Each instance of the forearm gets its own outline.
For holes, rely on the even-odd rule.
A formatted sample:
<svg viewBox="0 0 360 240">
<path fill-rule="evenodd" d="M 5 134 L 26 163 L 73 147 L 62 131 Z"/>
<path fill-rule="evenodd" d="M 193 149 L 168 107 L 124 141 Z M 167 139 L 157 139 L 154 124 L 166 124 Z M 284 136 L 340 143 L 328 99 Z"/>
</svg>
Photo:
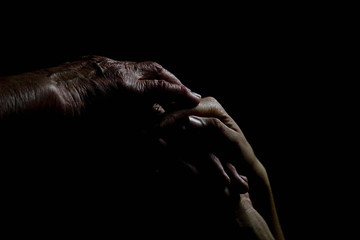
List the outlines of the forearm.
<svg viewBox="0 0 360 240">
<path fill-rule="evenodd" d="M 0 119 L 16 114 L 35 111 L 49 110 L 47 111 L 63 114 L 77 114 L 81 112 L 89 95 L 101 92 L 106 92 L 108 82 L 103 78 L 99 78 L 98 71 L 88 62 L 77 61 L 79 62 L 67 63 L 54 67 L 12 76 L 0 77 Z"/>
<path fill-rule="evenodd" d="M 269 179 L 266 170 L 262 164 L 259 161 L 254 167 L 254 174 L 249 181 L 250 181 L 250 192 L 251 200 L 254 205 L 254 207 L 261 215 L 269 226 L 276 240 L 283 240 L 284 236 L 281 227 L 277 213 L 273 194 Z"/>
<path fill-rule="evenodd" d="M 46 109 L 55 109 L 55 107 L 59 105 L 57 90 L 54 84 L 47 78 L 45 73 L 38 71 L 32 72 L 11 76 L 0 77 L 0 120 L 16 114 Z"/>
<path fill-rule="evenodd" d="M 275 239 L 268 225 L 264 219 L 252 206 L 250 199 L 241 194 L 239 204 L 236 215 L 236 220 L 241 230 L 242 236 L 245 239 L 273 240 Z"/>
</svg>

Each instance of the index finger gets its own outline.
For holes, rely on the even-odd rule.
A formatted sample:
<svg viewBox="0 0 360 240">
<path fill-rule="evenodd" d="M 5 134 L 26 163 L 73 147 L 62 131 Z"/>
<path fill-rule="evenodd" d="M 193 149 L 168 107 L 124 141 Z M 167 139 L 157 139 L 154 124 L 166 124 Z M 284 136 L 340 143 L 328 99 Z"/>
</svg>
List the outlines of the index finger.
<svg viewBox="0 0 360 240">
<path fill-rule="evenodd" d="M 189 89 L 182 85 L 176 84 L 171 83 L 165 80 L 143 80 L 138 82 L 137 83 L 137 89 L 143 92 L 147 98 L 152 100 L 161 104 L 175 102 L 178 104 L 185 106 L 192 107 L 196 105 L 200 102 L 201 96 L 198 94 L 190 91 Z"/>
<path fill-rule="evenodd" d="M 141 62 L 137 63 L 137 68 L 139 72 L 141 75 L 140 79 L 161 79 L 174 84 L 183 85 L 179 79 L 173 74 L 163 67 L 163 66 L 156 62 L 148 61 L 143 61 L 145 62 Z"/>
<path fill-rule="evenodd" d="M 168 71 L 168 70 L 164 68 L 160 65 L 161 68 L 158 74 L 160 75 L 158 76 L 165 80 L 169 81 L 169 82 L 183 85 L 179 79 L 172 73 Z"/>
</svg>

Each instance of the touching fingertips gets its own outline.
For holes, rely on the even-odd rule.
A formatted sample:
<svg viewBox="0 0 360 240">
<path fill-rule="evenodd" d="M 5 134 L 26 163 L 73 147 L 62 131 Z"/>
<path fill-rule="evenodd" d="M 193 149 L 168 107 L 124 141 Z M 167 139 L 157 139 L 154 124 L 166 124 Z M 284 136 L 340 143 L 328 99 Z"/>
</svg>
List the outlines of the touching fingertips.
<svg viewBox="0 0 360 240">
<path fill-rule="evenodd" d="M 199 94 L 191 91 L 191 94 L 196 98 L 201 99 L 202 96 Z"/>
</svg>

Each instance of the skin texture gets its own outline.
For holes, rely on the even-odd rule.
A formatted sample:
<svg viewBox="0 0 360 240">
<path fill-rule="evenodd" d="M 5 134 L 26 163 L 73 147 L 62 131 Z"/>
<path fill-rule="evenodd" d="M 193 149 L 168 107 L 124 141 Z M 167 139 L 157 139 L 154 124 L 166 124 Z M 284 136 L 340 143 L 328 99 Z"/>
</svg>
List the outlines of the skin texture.
<svg viewBox="0 0 360 240">
<path fill-rule="evenodd" d="M 129 95 L 130 99 L 140 98 L 145 102 L 168 104 L 172 102 L 187 105 L 196 105 L 199 101 L 199 96 L 186 87 L 171 73 L 155 62 L 142 62 L 138 63 L 123 61 L 116 61 L 105 57 L 97 56 L 85 57 L 81 60 L 34 72 L 26 73 L 15 76 L 0 77 L 0 117 L 4 117 L 11 114 L 42 109 L 51 109 L 65 115 L 78 115 L 85 111 L 96 102 L 104 101 L 100 104 L 106 105 L 106 98 L 110 99 L 114 94 L 119 92 Z"/>
<path fill-rule="evenodd" d="M 205 97 L 196 107 L 188 109 L 183 109 L 171 112 L 165 113 L 162 121 L 158 126 L 165 132 L 161 137 L 161 142 L 167 147 L 172 148 L 173 153 L 180 155 L 180 157 L 192 170 L 196 174 L 201 174 L 201 171 L 207 171 L 212 170 L 212 178 L 217 177 L 218 182 L 224 183 L 219 188 L 229 197 L 229 201 L 233 207 L 232 210 L 239 227 L 246 230 L 246 235 L 251 239 L 284 239 L 276 211 L 274 201 L 268 176 L 264 167 L 258 159 L 252 149 L 239 127 L 227 113 L 217 100 L 211 97 Z M 260 205 L 261 214 L 254 208 L 253 203 L 250 199 L 250 194 L 255 203 Z M 205 166 L 203 162 L 192 158 L 200 158 L 197 156 L 205 156 L 207 159 Z M 183 149 L 189 150 L 184 152 Z M 172 133 L 176 133 L 175 137 Z"/>
<path fill-rule="evenodd" d="M 94 149 L 99 148 L 102 155 L 93 155 L 95 168 L 99 168 L 96 159 L 110 159 L 114 153 L 121 156 L 123 152 L 146 151 L 144 145 L 148 139 L 156 142 L 159 146 L 187 168 L 192 175 L 200 177 L 203 187 L 216 195 L 226 196 L 227 201 L 219 208 L 228 212 L 239 231 L 239 239 L 284 239 L 278 219 L 268 177 L 265 168 L 257 158 L 241 130 L 217 100 L 211 97 L 202 97 L 185 86 L 171 73 L 156 62 L 140 62 L 118 61 L 100 56 L 88 56 L 78 61 L 66 63 L 59 66 L 12 76 L 0 77 L 0 116 L 2 127 L 7 123 L 20 119 L 27 123 L 32 119 L 40 123 L 36 125 L 21 125 L 22 129 L 16 131 L 24 136 L 39 133 L 38 129 L 43 129 L 42 141 L 36 144 L 17 138 L 12 130 L 20 128 L 15 124 L 15 128 L 10 128 L 9 135 L 18 146 L 26 147 L 30 153 L 40 145 L 56 152 L 55 156 L 33 154 L 46 164 L 49 159 L 57 164 L 68 161 L 68 154 L 72 154 L 79 159 L 83 156 L 82 148 L 76 145 L 80 142 L 86 142 L 87 151 L 96 153 Z M 88 159 L 80 163 L 80 169 L 93 163 Z M 70 125 L 59 124 L 58 119 L 70 120 Z M 136 174 L 132 175 L 127 181 L 136 182 Z M 105 169 L 118 175 L 118 169 Z M 142 173 L 141 167 L 135 162 L 135 167 Z M 109 133 L 113 133 L 117 140 L 109 137 Z M 64 144 L 67 151 L 59 150 Z M 74 124 L 78 119 L 82 119 L 79 124 Z M 151 165 L 151 161 L 141 163 Z M 29 127 L 35 129 L 28 132 Z M 129 169 L 119 169 L 125 172 Z M 98 143 L 95 139 L 102 139 Z M 121 167 L 128 166 L 122 163 Z M 37 174 L 31 173 L 31 177 Z"/>
</svg>

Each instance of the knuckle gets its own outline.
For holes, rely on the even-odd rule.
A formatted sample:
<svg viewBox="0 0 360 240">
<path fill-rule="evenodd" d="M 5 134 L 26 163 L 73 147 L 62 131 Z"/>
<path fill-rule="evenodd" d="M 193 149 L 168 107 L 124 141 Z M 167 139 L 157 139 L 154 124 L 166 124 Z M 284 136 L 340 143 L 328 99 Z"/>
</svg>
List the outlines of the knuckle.
<svg viewBox="0 0 360 240">
<path fill-rule="evenodd" d="M 158 94 L 162 94 L 167 91 L 168 91 L 169 87 L 168 83 L 166 81 L 162 80 L 151 80 L 147 81 L 143 81 L 147 83 L 146 86 L 146 90 L 151 92 L 154 93 Z"/>
<path fill-rule="evenodd" d="M 95 63 L 106 62 L 112 61 L 110 60 L 112 59 L 103 56 L 95 55 L 87 55 L 82 57 L 83 60 L 87 60 Z"/>
<path fill-rule="evenodd" d="M 220 120 L 217 118 L 210 118 L 211 126 L 215 128 L 216 129 L 220 129 L 222 128 L 222 124 L 221 120 Z"/>
<path fill-rule="evenodd" d="M 148 69 L 148 70 L 152 71 L 159 72 L 163 70 L 163 68 L 159 63 L 152 61 L 146 61 L 142 63 L 144 63 L 144 64 Z"/>
<path fill-rule="evenodd" d="M 213 97 L 211 96 L 207 96 L 209 97 L 205 97 L 204 100 L 209 103 L 214 104 L 214 105 L 219 104 L 217 100 Z"/>
<path fill-rule="evenodd" d="M 185 86 L 176 84 L 172 84 L 174 88 L 176 88 L 178 90 L 179 94 L 181 94 L 186 95 L 188 92 L 189 91 Z"/>
<path fill-rule="evenodd" d="M 154 78 L 158 76 L 163 70 L 163 67 L 159 64 L 157 62 L 149 61 L 143 61 L 145 62 L 140 62 L 136 64 L 136 70 L 139 74 L 140 75 L 146 78 Z"/>
<path fill-rule="evenodd" d="M 217 116 L 223 115 L 224 110 L 222 106 L 218 101 L 218 100 L 211 96 L 204 98 L 205 103 L 209 112 Z"/>
<path fill-rule="evenodd" d="M 225 124 L 219 119 L 217 118 L 212 118 L 211 121 L 211 127 L 213 134 L 218 135 L 216 136 L 221 135 L 222 135 L 227 132 Z"/>
<path fill-rule="evenodd" d="M 159 69 L 159 70 L 163 69 L 162 65 L 158 64 L 160 63 L 155 62 L 151 62 L 151 64 L 155 69 Z"/>
<path fill-rule="evenodd" d="M 157 83 L 156 86 L 158 88 L 162 90 L 163 90 L 167 89 L 167 85 L 166 81 L 162 80 L 157 80 L 156 83 Z"/>
</svg>

